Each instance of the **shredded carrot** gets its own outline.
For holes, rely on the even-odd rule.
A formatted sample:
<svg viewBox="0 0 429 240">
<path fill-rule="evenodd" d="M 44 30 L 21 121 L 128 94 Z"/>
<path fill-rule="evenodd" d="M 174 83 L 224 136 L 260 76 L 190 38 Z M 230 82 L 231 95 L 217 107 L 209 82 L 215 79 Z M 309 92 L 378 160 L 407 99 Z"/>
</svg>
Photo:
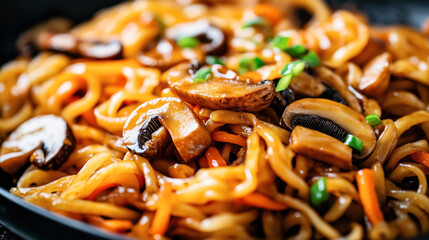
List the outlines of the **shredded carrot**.
<svg viewBox="0 0 429 240">
<path fill-rule="evenodd" d="M 86 120 L 85 121 L 89 123 L 91 126 L 96 127 L 98 126 L 94 112 L 94 109 L 90 109 L 85 112 L 81 114 L 82 118 Z"/>
<path fill-rule="evenodd" d="M 241 75 L 241 79 L 244 81 L 256 84 L 261 81 L 262 77 L 263 76 L 259 73 L 255 71 L 250 71 Z"/>
<path fill-rule="evenodd" d="M 227 166 L 227 164 L 225 160 L 223 159 L 218 150 L 214 147 L 209 147 L 209 148 L 206 153 L 205 156 L 207 159 L 207 160 L 209 167 L 216 167 Z"/>
<path fill-rule="evenodd" d="M 426 166 L 427 167 L 429 167 L 429 153 L 421 151 L 417 151 L 410 155 L 412 160 L 413 160 Z"/>
<path fill-rule="evenodd" d="M 288 208 L 286 205 L 275 201 L 262 194 L 258 193 L 255 192 L 237 200 L 236 199 L 236 203 L 243 204 L 251 206 L 265 209 L 270 210 L 284 210 Z"/>
<path fill-rule="evenodd" d="M 56 97 L 60 100 L 60 102 L 66 103 L 64 102 L 70 102 L 70 100 L 77 91 L 82 89 L 86 87 L 86 83 L 82 78 L 75 75 L 68 75 L 67 73 L 67 80 L 64 81 L 58 89 L 56 93 Z"/>
<path fill-rule="evenodd" d="M 212 139 L 219 142 L 224 142 L 236 144 L 244 147 L 247 146 L 246 142 L 246 138 L 245 138 L 241 136 L 228 133 L 224 131 L 214 131 L 212 134 Z"/>
<path fill-rule="evenodd" d="M 373 170 L 369 169 L 360 169 L 356 174 L 356 179 L 359 191 L 359 194 L 365 213 L 372 224 L 375 225 L 380 222 L 384 222 L 384 218 L 381 210 L 379 204 L 375 188 L 375 181 L 374 174 Z"/>
<path fill-rule="evenodd" d="M 99 216 L 92 216 L 89 215 L 85 216 L 89 223 L 96 226 L 112 232 L 121 233 L 125 232 L 133 227 L 133 223 L 129 220 L 117 219 L 105 219 Z"/>
<path fill-rule="evenodd" d="M 161 189 L 159 199 L 158 201 L 159 203 L 156 211 L 154 217 L 151 227 L 151 233 L 154 235 L 163 235 L 166 233 L 170 219 L 172 209 L 172 205 L 171 198 L 173 194 L 172 187 L 170 183 L 166 182 L 163 189 Z"/>
<path fill-rule="evenodd" d="M 283 13 L 276 7 L 270 4 L 257 4 L 259 5 L 255 5 L 252 9 L 254 14 L 262 17 L 269 21 L 272 25 L 274 25 L 280 21 L 283 17 Z"/>
<path fill-rule="evenodd" d="M 429 18 L 428 16 L 422 26 L 422 32 L 427 35 L 429 35 Z"/>
<path fill-rule="evenodd" d="M 208 168 L 210 167 L 208 163 L 207 158 L 204 156 L 202 156 L 198 161 L 198 163 L 201 169 L 202 168 Z"/>
<path fill-rule="evenodd" d="M 120 175 L 116 175 L 109 178 L 94 190 L 91 194 L 86 197 L 87 200 L 93 200 L 103 191 L 113 187 L 120 186 L 132 186 L 133 188 L 137 188 L 137 187 L 141 188 L 144 184 L 144 177 L 141 175 L 133 175 L 135 176 L 130 175 L 118 174 Z"/>
</svg>

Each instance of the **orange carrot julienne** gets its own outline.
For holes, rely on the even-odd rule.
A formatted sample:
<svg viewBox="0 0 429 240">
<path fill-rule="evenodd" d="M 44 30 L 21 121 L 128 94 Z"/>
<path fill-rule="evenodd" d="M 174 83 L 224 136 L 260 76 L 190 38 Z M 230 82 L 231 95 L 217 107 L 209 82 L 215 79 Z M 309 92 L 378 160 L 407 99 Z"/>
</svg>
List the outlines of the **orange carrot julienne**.
<svg viewBox="0 0 429 240">
<path fill-rule="evenodd" d="M 235 201 L 238 203 L 269 210 L 283 210 L 288 209 L 286 205 L 275 201 L 262 194 L 258 193 L 255 192 L 248 195 L 237 200 Z"/>
<path fill-rule="evenodd" d="M 167 182 L 165 182 L 163 190 L 162 188 L 160 194 L 158 202 L 159 201 L 158 207 L 155 213 L 151 227 L 151 233 L 154 235 L 164 235 L 166 232 L 168 228 L 169 221 L 171 216 L 172 206 L 171 198 L 173 194 L 171 183 Z"/>
<path fill-rule="evenodd" d="M 133 227 L 133 223 L 132 222 L 128 220 L 118 219 L 103 219 L 102 217 L 98 216 L 86 216 L 86 218 L 91 224 L 109 231 L 119 233 L 125 232 Z"/>
<path fill-rule="evenodd" d="M 410 155 L 412 160 L 413 160 L 426 166 L 427 167 L 429 167 L 429 153 L 421 151 L 417 151 Z"/>
<path fill-rule="evenodd" d="M 57 99 L 58 97 L 61 102 L 65 102 L 67 101 L 79 90 L 85 87 L 87 85 L 86 84 L 83 79 L 77 76 L 73 76 L 64 81 L 58 89 L 56 93 Z"/>
<path fill-rule="evenodd" d="M 216 167 L 227 166 L 227 164 L 225 160 L 223 159 L 218 150 L 214 147 L 209 147 L 205 155 L 207 159 L 209 167 Z"/>
<path fill-rule="evenodd" d="M 213 141 L 214 140 L 220 142 L 224 142 L 236 144 L 244 147 L 247 146 L 246 142 L 246 138 L 245 138 L 241 136 L 228 133 L 224 131 L 214 131 L 212 134 Z"/>
<path fill-rule="evenodd" d="M 375 188 L 375 179 L 373 170 L 369 169 L 360 169 L 356 174 L 356 179 L 358 187 L 360 199 L 364 209 L 364 211 L 371 223 L 375 225 L 380 222 L 384 222 L 384 217 L 380 208 Z"/>
<path fill-rule="evenodd" d="M 115 187 L 119 185 L 118 183 L 112 183 L 104 185 L 103 185 L 95 189 L 90 195 L 86 197 L 87 200 L 91 200 L 91 201 L 95 199 L 100 192 L 101 194 L 101 192 L 110 188 Z"/>
<path fill-rule="evenodd" d="M 257 4 L 259 5 L 255 5 L 252 9 L 254 14 L 262 17 L 269 21 L 273 26 L 283 18 L 283 14 L 282 13 L 279 9 L 274 6 L 270 4 Z"/>
<path fill-rule="evenodd" d="M 115 176 L 106 181 L 105 183 L 97 187 L 91 194 L 86 197 L 87 200 L 94 200 L 101 192 L 110 188 L 118 186 L 123 185 L 127 186 L 127 182 L 123 182 L 129 180 L 125 179 L 119 175 L 120 176 Z M 139 187 L 142 187 L 144 184 L 144 176 L 135 174 L 135 180 L 131 180 L 133 181 L 137 181 L 138 182 L 134 182 L 132 186 L 138 184 Z M 128 185 L 130 184 L 129 182 Z"/>
<path fill-rule="evenodd" d="M 198 161 L 199 166 L 202 168 L 208 168 L 210 167 L 208 163 L 207 158 L 204 156 L 202 156 Z"/>
<path fill-rule="evenodd" d="M 96 127 L 98 126 L 94 112 L 94 109 L 90 109 L 85 112 L 81 114 L 82 118 L 86 120 L 84 121 L 87 121 L 91 126 Z"/>
</svg>

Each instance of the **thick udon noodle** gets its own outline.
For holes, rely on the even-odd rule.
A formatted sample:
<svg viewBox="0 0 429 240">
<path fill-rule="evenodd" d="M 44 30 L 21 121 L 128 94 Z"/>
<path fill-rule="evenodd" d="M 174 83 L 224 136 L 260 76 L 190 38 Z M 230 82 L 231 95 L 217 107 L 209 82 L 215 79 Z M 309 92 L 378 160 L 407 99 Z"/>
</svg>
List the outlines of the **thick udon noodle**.
<svg viewBox="0 0 429 240">
<path fill-rule="evenodd" d="M 121 230 L 134 237 L 151 238 L 150 227 L 159 204 L 159 191 L 167 183 L 171 183 L 174 194 L 171 198 L 172 209 L 167 236 L 190 238 L 229 238 L 250 239 L 254 237 L 301 239 L 327 238 L 332 239 L 341 237 L 345 239 L 413 237 L 429 231 L 429 199 L 427 195 L 427 166 L 411 161 L 408 156 L 417 151 L 429 152 L 429 114 L 426 110 L 429 102 L 429 41 L 426 35 L 405 27 L 372 28 L 361 15 L 343 10 L 332 12 L 322 2 L 311 0 L 293 0 L 281 4 L 284 11 L 296 7 L 304 8 L 313 15 L 311 22 L 301 29 L 295 26 L 293 20 L 286 17 L 273 30 L 290 37 L 294 44 L 302 44 L 318 53 L 324 65 L 332 69 L 314 69 L 321 74 L 329 74 L 342 81 L 337 86 L 348 88 L 350 98 L 359 104 L 349 106 L 366 115 L 375 113 L 383 116 L 383 128 L 378 129 L 376 148 L 370 156 L 347 172 L 293 152 L 289 146 L 290 132 L 270 122 L 279 121 L 265 112 L 249 113 L 199 108 L 197 113 L 211 133 L 222 125 L 247 138 L 247 145 L 243 163 L 224 167 L 195 169 L 183 163 L 174 163 L 174 159 L 150 160 L 127 151 L 122 142 L 122 129 L 131 111 L 144 102 L 160 97 L 174 96 L 163 79 L 161 69 L 144 67 L 133 57 L 158 34 L 158 29 L 139 23 L 147 12 L 152 12 L 163 19 L 168 27 L 176 23 L 206 17 L 225 29 L 237 29 L 230 46 L 232 54 L 227 58 L 226 66 L 235 66 L 240 53 L 252 52 L 266 58 L 275 58 L 275 62 L 257 71 L 265 78 L 276 79 L 278 70 L 292 60 L 287 54 L 279 53 L 274 57 L 272 52 L 247 39 L 241 28 L 243 14 L 247 14 L 245 7 L 192 5 L 184 6 L 169 2 L 128 2 L 100 12 L 90 21 L 72 29 L 71 33 L 83 38 L 100 39 L 117 38 L 123 43 L 125 59 L 97 61 L 80 59 L 74 60 L 62 54 L 42 52 L 32 59 L 20 57 L 3 66 L 0 73 L 0 133 L 3 138 L 26 120 L 37 115 L 52 113 L 63 117 L 70 125 L 77 140 L 77 147 L 61 169 L 45 171 L 30 166 L 19 178 L 11 193 L 27 201 L 61 214 L 97 225 L 94 215 L 112 219 L 130 220 L 132 225 Z M 363 68 L 352 59 L 365 51 L 370 38 L 382 41 L 393 58 L 391 66 L 392 78 L 385 92 L 379 96 L 367 97 L 353 89 L 363 74 Z M 378 199 L 386 214 L 392 215 L 384 222 L 371 226 L 363 212 L 354 177 L 358 168 L 373 168 Z M 144 188 L 139 191 L 140 200 L 130 208 L 109 202 L 93 201 L 85 199 L 105 181 L 121 178 L 122 186 L 139 190 L 135 175 L 144 176 Z M 313 208 L 309 202 L 309 185 L 321 176 L 325 176 L 328 192 L 335 198 L 330 208 L 325 210 Z M 257 191 L 289 207 L 283 211 L 272 211 L 236 204 L 235 200 Z M 78 79 L 85 86 L 86 92 L 73 101 L 63 100 L 58 93 L 69 79 Z M 417 189 L 399 188 L 400 182 L 415 176 L 419 184 Z M 228 158 L 233 147 L 229 144 L 217 144 L 222 155 Z M 82 117 L 89 112 L 91 117 Z"/>
</svg>

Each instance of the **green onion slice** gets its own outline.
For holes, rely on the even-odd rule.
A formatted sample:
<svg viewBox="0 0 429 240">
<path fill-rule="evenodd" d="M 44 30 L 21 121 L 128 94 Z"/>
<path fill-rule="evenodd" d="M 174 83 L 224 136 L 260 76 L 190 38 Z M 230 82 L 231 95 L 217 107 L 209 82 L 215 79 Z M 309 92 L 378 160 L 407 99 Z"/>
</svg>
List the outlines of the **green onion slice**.
<svg viewBox="0 0 429 240">
<path fill-rule="evenodd" d="M 367 115 L 366 118 L 367 123 L 371 125 L 373 127 L 375 127 L 383 123 L 382 122 L 380 119 L 380 116 L 376 114 L 369 114 L 371 115 Z"/>
<path fill-rule="evenodd" d="M 269 25 L 267 21 L 264 18 L 260 17 L 255 17 L 246 22 L 242 25 L 242 28 L 246 28 L 258 26 L 265 27 L 269 27 Z"/>
<path fill-rule="evenodd" d="M 310 51 L 305 55 L 300 58 L 305 61 L 309 66 L 309 67 L 313 68 L 318 66 L 322 63 L 321 62 L 318 56 L 314 51 Z"/>
<path fill-rule="evenodd" d="M 206 60 L 206 63 L 210 65 L 217 64 L 224 65 L 224 64 L 220 58 L 213 56 L 207 56 L 205 60 Z"/>
<path fill-rule="evenodd" d="M 292 79 L 292 74 L 288 74 L 286 75 L 285 75 L 281 78 L 277 84 L 275 91 L 278 92 L 280 92 L 286 89 L 289 85 Z"/>
<path fill-rule="evenodd" d="M 281 36 L 276 36 L 273 40 L 272 38 L 271 44 L 272 46 L 281 50 L 281 51 L 285 51 L 287 49 L 288 43 L 290 39 L 289 37 Z"/>
<path fill-rule="evenodd" d="M 305 66 L 305 62 L 300 60 L 299 60 L 288 63 L 283 69 L 282 68 L 281 74 L 284 75 L 292 74 L 292 77 L 296 77 L 304 70 Z"/>
<path fill-rule="evenodd" d="M 194 83 L 200 83 L 205 82 L 209 79 L 211 78 L 211 68 L 207 67 L 206 67 L 199 69 L 195 74 L 193 80 Z"/>
<path fill-rule="evenodd" d="M 195 48 L 198 44 L 199 43 L 197 39 L 195 37 L 185 36 L 184 37 L 180 37 L 177 41 L 177 44 L 182 48 Z"/>
<path fill-rule="evenodd" d="M 318 206 L 329 198 L 329 194 L 327 190 L 326 182 L 326 178 L 324 177 L 322 177 L 310 187 L 310 199 L 312 204 L 316 206 Z"/>
<path fill-rule="evenodd" d="M 300 44 L 287 48 L 285 51 L 292 57 L 295 58 L 299 58 L 303 55 L 308 51 L 307 48 L 302 45 L 298 45 Z"/>
<path fill-rule="evenodd" d="M 360 152 L 362 150 L 364 142 L 361 140 L 355 136 L 350 134 L 348 134 L 345 139 L 344 143 L 354 149 Z"/>
<path fill-rule="evenodd" d="M 261 58 L 257 57 L 243 57 L 240 61 L 238 70 L 239 74 L 243 74 L 250 71 L 253 71 L 265 65 L 264 61 Z"/>
</svg>

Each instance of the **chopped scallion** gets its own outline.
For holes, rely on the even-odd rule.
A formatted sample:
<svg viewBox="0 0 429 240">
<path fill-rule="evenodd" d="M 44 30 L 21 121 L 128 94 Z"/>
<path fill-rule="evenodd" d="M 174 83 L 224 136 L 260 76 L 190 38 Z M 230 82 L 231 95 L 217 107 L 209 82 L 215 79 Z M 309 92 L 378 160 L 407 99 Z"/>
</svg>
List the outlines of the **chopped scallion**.
<svg viewBox="0 0 429 240">
<path fill-rule="evenodd" d="M 306 47 L 303 46 L 298 44 L 288 48 L 285 50 L 291 57 L 295 58 L 299 58 L 303 55 L 308 51 Z"/>
<path fill-rule="evenodd" d="M 281 78 L 277 84 L 276 88 L 275 89 L 276 92 L 280 92 L 286 89 L 289 85 L 292 79 L 292 74 L 289 74 L 285 75 Z"/>
<path fill-rule="evenodd" d="M 177 41 L 177 44 L 182 48 L 193 48 L 197 46 L 198 45 L 198 41 L 195 37 L 185 36 L 184 37 L 180 37 Z"/>
<path fill-rule="evenodd" d="M 193 80 L 194 83 L 199 83 L 206 82 L 209 78 L 210 80 L 211 74 L 211 68 L 207 67 L 206 67 L 199 69 L 195 74 Z"/>
<path fill-rule="evenodd" d="M 210 65 L 217 64 L 223 65 L 224 64 L 221 60 L 220 58 L 213 56 L 207 56 L 205 60 L 206 60 L 206 63 Z"/>
<path fill-rule="evenodd" d="M 305 55 L 299 58 L 305 61 L 311 68 L 319 66 L 321 63 L 321 62 L 318 56 L 314 51 L 310 51 Z"/>
<path fill-rule="evenodd" d="M 260 17 L 257 17 L 253 18 L 243 24 L 242 28 L 246 28 L 258 26 L 265 27 L 269 27 L 269 25 L 267 21 L 264 18 Z"/>
<path fill-rule="evenodd" d="M 288 43 L 290 38 L 289 37 L 281 36 L 276 36 L 271 42 L 272 46 L 281 50 L 281 51 L 285 51 L 287 49 Z"/>
<path fill-rule="evenodd" d="M 375 127 L 383 123 L 382 122 L 380 119 L 380 116 L 376 114 L 369 114 L 371 115 L 367 115 L 366 118 L 367 123 L 371 125 L 373 127 Z"/>
<path fill-rule="evenodd" d="M 361 150 L 362 152 L 363 144 L 364 144 L 362 140 L 361 140 L 357 137 L 353 135 L 349 134 L 348 134 L 345 139 L 344 143 L 354 149 L 360 152 Z"/>
<path fill-rule="evenodd" d="M 282 75 L 285 75 L 292 74 L 292 77 L 296 77 L 304 70 L 305 66 L 305 62 L 300 60 L 295 61 L 291 62 L 284 67 L 281 72 Z"/>
<path fill-rule="evenodd" d="M 322 177 L 310 187 L 310 196 L 311 202 L 313 205 L 318 206 L 324 202 L 329 198 L 329 194 L 327 190 L 326 179 L 325 177 Z"/>
<path fill-rule="evenodd" d="M 238 70 L 239 74 L 243 74 L 247 72 L 256 70 L 261 67 L 265 65 L 264 61 L 261 58 L 257 57 L 243 57 L 240 61 Z"/>
</svg>

